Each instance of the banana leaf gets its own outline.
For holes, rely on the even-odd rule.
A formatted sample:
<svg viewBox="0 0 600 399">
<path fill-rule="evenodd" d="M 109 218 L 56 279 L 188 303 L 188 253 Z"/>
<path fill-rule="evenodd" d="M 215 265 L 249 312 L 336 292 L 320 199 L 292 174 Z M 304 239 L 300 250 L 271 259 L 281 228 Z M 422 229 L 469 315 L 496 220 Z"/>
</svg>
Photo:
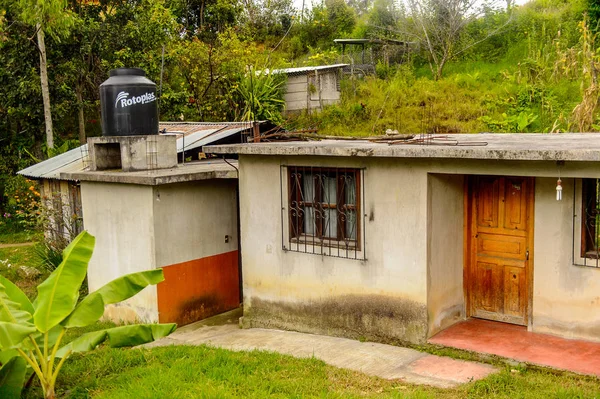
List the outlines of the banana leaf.
<svg viewBox="0 0 600 399">
<path fill-rule="evenodd" d="M 93 251 L 95 240 L 93 236 L 84 231 L 75 238 L 63 252 L 63 261 L 55 271 L 42 283 L 38 287 L 38 296 L 35 302 L 34 324 L 43 333 L 47 332 L 67 317 L 74 310 L 79 294 L 79 289 L 85 278 L 89 261 Z"/>
<path fill-rule="evenodd" d="M 101 318 L 104 312 L 104 305 L 117 303 L 125 300 L 135 295 L 149 285 L 156 284 L 164 280 L 163 269 L 156 269 L 147 271 L 129 274 L 116 279 L 108 283 L 99 289 L 91 293 L 79 303 L 74 310 L 61 324 L 67 328 L 78 327 L 83 327 L 92 324 Z"/>
<path fill-rule="evenodd" d="M 0 350 L 0 366 L 1 366 L 7 363 L 10 359 L 19 355 L 18 351 L 14 349 L 9 349 L 11 350 Z"/>
<path fill-rule="evenodd" d="M 27 296 L 13 283 L 11 281 L 0 275 L 0 285 L 4 287 L 4 290 L 6 294 L 11 300 L 21 305 L 21 309 L 27 312 L 31 315 L 35 312 L 32 304 Z"/>
<path fill-rule="evenodd" d="M 21 393 L 25 380 L 27 365 L 25 360 L 20 357 L 13 357 L 0 368 L 0 398 L 4 398 L 9 399 L 13 398 L 17 399 L 20 398 Z"/>
<path fill-rule="evenodd" d="M 33 324 L 25 322 L 15 323 L 0 321 L 0 350 L 12 349 L 18 347 L 25 338 L 37 331 L 36 327 Z"/>
<path fill-rule="evenodd" d="M 81 336 L 63 347 L 59 349 L 56 356 L 60 358 L 64 356 L 69 352 L 84 352 L 92 350 L 108 339 L 108 345 L 113 348 L 139 345 L 154 341 L 169 335 L 176 329 L 176 324 L 171 323 L 168 324 L 127 325 L 88 333 Z"/>
<path fill-rule="evenodd" d="M 31 322 L 32 317 L 31 313 L 23 309 L 22 304 L 12 299 L 16 296 L 16 300 L 22 300 L 19 295 L 20 290 L 14 285 L 10 286 L 11 283 L 3 277 L 0 281 L 0 321 L 15 323 L 22 322 Z M 19 290 L 17 292 L 13 289 Z"/>
</svg>

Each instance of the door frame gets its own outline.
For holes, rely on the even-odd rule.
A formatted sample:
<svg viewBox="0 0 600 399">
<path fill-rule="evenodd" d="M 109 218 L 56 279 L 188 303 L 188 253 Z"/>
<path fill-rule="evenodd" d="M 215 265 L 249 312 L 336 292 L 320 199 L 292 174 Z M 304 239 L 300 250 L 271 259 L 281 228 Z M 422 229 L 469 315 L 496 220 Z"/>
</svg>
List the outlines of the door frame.
<svg viewBox="0 0 600 399">
<path fill-rule="evenodd" d="M 464 223 L 463 258 L 464 262 L 463 273 L 463 286 L 465 305 L 465 314 L 467 318 L 472 317 L 473 311 L 472 297 L 473 287 L 472 271 L 476 260 L 476 245 L 474 233 L 475 229 L 474 224 L 474 207 L 473 182 L 474 178 L 482 176 L 509 177 L 501 175 L 465 175 L 464 184 Z M 527 176 L 522 176 L 530 179 L 531 184 L 528 185 L 527 200 L 527 243 L 529 250 L 529 258 L 526 265 L 527 307 L 526 316 L 526 323 L 528 331 L 532 330 L 533 310 L 533 285 L 534 263 L 534 231 L 535 209 L 535 177 Z"/>
</svg>

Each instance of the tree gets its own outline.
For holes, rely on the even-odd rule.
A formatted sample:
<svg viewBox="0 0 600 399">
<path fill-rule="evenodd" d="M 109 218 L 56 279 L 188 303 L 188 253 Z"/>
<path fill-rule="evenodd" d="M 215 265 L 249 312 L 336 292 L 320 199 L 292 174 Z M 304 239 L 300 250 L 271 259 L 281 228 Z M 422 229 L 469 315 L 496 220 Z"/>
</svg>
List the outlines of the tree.
<svg viewBox="0 0 600 399">
<path fill-rule="evenodd" d="M 176 16 L 179 23 L 183 26 L 185 33 L 188 38 L 197 37 L 206 40 L 215 40 L 217 34 L 223 32 L 227 27 L 235 26 L 242 10 L 240 0 L 170 0 L 166 6 L 173 11 Z"/>
<path fill-rule="evenodd" d="M 369 24 L 376 26 L 387 28 L 388 27 L 397 27 L 398 13 L 397 7 L 394 0 L 375 0 L 372 8 L 368 16 Z"/>
<path fill-rule="evenodd" d="M 140 345 L 168 335 L 176 329 L 175 324 L 128 325 L 87 333 L 61 347 L 67 329 L 87 326 L 96 322 L 102 317 L 105 305 L 121 302 L 133 296 L 147 286 L 164 280 L 162 269 L 158 269 L 126 275 L 110 282 L 78 302 L 80 288 L 86 276 L 88 264 L 92 254 L 95 242 L 94 237 L 84 231 L 63 251 L 63 261 L 38 288 L 38 298 L 32 303 L 18 287 L 0 275 L 0 393 L 7 394 L 1 397 L 18 397 L 26 376 L 26 364 L 39 379 L 46 399 L 54 399 L 56 380 L 62 366 L 70 354 L 92 350 L 105 341 L 112 347 Z"/>
<path fill-rule="evenodd" d="M 330 25 L 333 27 L 335 34 L 340 35 L 351 33 L 356 24 L 356 16 L 354 10 L 346 4 L 345 0 L 325 0 L 328 18 Z"/>
<path fill-rule="evenodd" d="M 412 35 L 418 39 L 427 52 L 431 71 L 436 81 L 442 77 L 444 68 L 447 62 L 476 43 L 462 43 L 464 29 L 470 23 L 491 10 L 495 9 L 496 1 L 492 0 L 481 1 L 477 0 L 407 0 L 410 16 L 406 21 L 408 25 L 412 25 Z M 482 41 L 494 34 L 499 32 L 503 27 L 499 27 L 492 32 L 488 33 Z M 509 19 L 504 26 L 509 23 Z"/>
<path fill-rule="evenodd" d="M 347 0 L 347 4 L 352 8 L 353 8 L 356 13 L 359 17 L 364 15 L 368 12 L 373 1 L 374 0 Z"/>
<path fill-rule="evenodd" d="M 134 66 L 143 68 L 149 76 L 157 82 L 160 74 L 162 48 L 170 43 L 176 35 L 177 26 L 174 15 L 166 8 L 162 0 L 130 1 L 124 4 L 119 0 L 105 0 L 107 1 L 84 3 L 74 2 L 71 6 L 72 12 L 77 16 L 69 37 L 56 46 L 63 58 L 59 67 L 61 71 L 59 78 L 65 80 L 59 82 L 69 87 L 70 101 L 74 103 L 73 109 L 77 109 L 77 117 L 80 143 L 84 144 L 86 139 L 85 112 L 97 113 L 98 87 L 108 76 L 109 69 L 124 66 Z"/>
<path fill-rule="evenodd" d="M 249 36 L 255 40 L 264 42 L 271 38 L 278 41 L 288 31 L 291 26 L 293 16 L 295 12 L 292 0 L 243 0 L 243 17 Z"/>
<path fill-rule="evenodd" d="M 35 32 L 37 39 L 37 46 L 39 53 L 40 64 L 39 69 L 42 95 L 44 110 L 44 116 L 46 136 L 46 144 L 49 149 L 54 148 L 54 138 L 51 107 L 48 78 L 47 55 L 45 40 L 47 33 L 56 38 L 65 35 L 68 31 L 73 22 L 72 14 L 66 9 L 68 3 L 64 0 L 20 0 L 14 5 L 19 8 L 19 12 L 22 22 L 35 27 Z"/>
<path fill-rule="evenodd" d="M 597 33 L 600 28 L 600 0 L 587 0 L 586 3 L 587 8 L 587 12 L 589 16 L 590 21 L 590 25 L 592 32 Z"/>
</svg>

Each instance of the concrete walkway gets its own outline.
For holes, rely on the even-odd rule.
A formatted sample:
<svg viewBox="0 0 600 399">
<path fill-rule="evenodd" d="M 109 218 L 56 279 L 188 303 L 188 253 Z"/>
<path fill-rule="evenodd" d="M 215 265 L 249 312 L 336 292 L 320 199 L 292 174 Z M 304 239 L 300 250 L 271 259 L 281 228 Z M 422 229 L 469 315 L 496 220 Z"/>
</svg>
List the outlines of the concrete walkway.
<svg viewBox="0 0 600 399">
<path fill-rule="evenodd" d="M 237 351 L 263 350 L 281 353 L 301 358 L 314 357 L 334 366 L 361 372 L 387 379 L 398 379 L 411 383 L 447 388 L 483 378 L 497 370 L 489 365 L 452 359 L 428 354 L 405 348 L 368 342 L 363 343 L 348 339 L 287 331 L 255 328 L 249 329 L 239 329 L 236 317 L 225 318 L 195 323 L 181 328 L 168 337 L 144 346 L 151 347 L 170 345 L 206 345 Z"/>
<path fill-rule="evenodd" d="M 527 332 L 526 327 L 472 318 L 452 326 L 438 334 L 429 340 L 430 343 L 483 353 L 492 354 L 528 363 L 551 367 L 583 374 L 594 375 L 600 377 L 600 343 L 571 339 L 567 339 L 540 333 Z"/>
<path fill-rule="evenodd" d="M 28 242 L 26 243 L 14 243 L 0 244 L 0 249 L 15 247 L 21 247 L 32 246 L 36 244 L 35 242 Z"/>
</svg>

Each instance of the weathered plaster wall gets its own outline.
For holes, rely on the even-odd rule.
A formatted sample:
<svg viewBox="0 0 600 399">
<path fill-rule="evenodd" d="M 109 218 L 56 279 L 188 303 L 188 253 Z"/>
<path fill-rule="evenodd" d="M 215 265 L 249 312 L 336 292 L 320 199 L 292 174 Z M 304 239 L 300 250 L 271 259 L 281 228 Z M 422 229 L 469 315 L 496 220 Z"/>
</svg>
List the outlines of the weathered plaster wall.
<svg viewBox="0 0 600 399">
<path fill-rule="evenodd" d="M 574 179 L 563 179 L 563 201 L 556 201 L 555 196 L 556 178 L 536 178 L 535 212 L 534 275 L 533 318 L 533 331 L 550 333 L 573 338 L 581 338 L 600 341 L 600 269 L 589 267 L 577 266 L 573 264 Z M 580 213 L 580 204 L 576 204 L 575 214 Z"/>
<path fill-rule="evenodd" d="M 470 174 L 491 175 L 536 176 L 533 317 L 533 330 L 566 336 L 600 340 L 600 270 L 573 265 L 573 176 L 598 177 L 597 165 L 590 162 L 567 162 L 562 168 L 564 201 L 555 201 L 557 167 L 554 161 L 522 161 L 397 159 L 358 157 L 291 156 L 241 155 L 240 185 L 245 321 L 246 325 L 275 327 L 383 340 L 396 339 L 418 342 L 464 317 L 463 270 L 463 177 Z M 366 234 L 366 262 L 284 251 L 282 247 L 281 165 L 290 165 L 339 166 L 364 168 L 365 195 L 363 209 Z M 284 215 L 288 209 L 284 200 Z"/>
<path fill-rule="evenodd" d="M 236 193 L 237 189 L 237 181 L 229 179 L 217 179 L 196 182 L 156 186 L 153 190 L 153 202 L 156 242 L 156 259 L 157 267 L 161 267 L 237 250 L 238 246 Z"/>
<path fill-rule="evenodd" d="M 340 92 L 337 87 L 338 78 L 338 71 L 327 71 L 319 73 L 320 86 L 313 73 L 309 76 L 303 75 L 289 76 L 286 85 L 286 93 L 284 96 L 286 111 L 297 111 L 307 109 L 320 109 L 321 103 L 327 105 L 339 102 L 340 96 Z M 311 93 L 310 86 L 314 87 Z"/>
<path fill-rule="evenodd" d="M 88 268 L 88 282 L 90 291 L 96 290 L 108 282 L 125 274 L 156 268 L 154 260 L 155 248 L 153 213 L 153 191 L 151 186 L 140 186 L 124 184 L 81 182 L 83 208 L 85 209 L 85 225 L 87 230 L 96 237 L 96 246 Z M 124 303 L 107 306 L 105 317 L 117 321 L 133 321 L 137 319 L 147 322 L 158 322 L 157 293 L 156 286 L 150 286 Z"/>
<path fill-rule="evenodd" d="M 428 332 L 429 337 L 457 322 L 465 318 L 465 301 L 463 287 L 463 276 L 464 256 L 463 252 L 464 202 L 464 176 L 458 175 L 430 174 L 428 180 L 428 264 L 427 297 L 429 327 Z"/>
<path fill-rule="evenodd" d="M 165 281 L 158 285 L 158 302 L 159 318 L 161 322 L 175 322 L 185 324 L 236 308 L 240 303 L 238 255 L 237 208 L 237 181 L 229 179 L 216 179 L 196 182 L 158 186 L 154 188 L 153 198 L 154 210 L 156 263 L 157 267 L 164 267 Z"/>
<path fill-rule="evenodd" d="M 301 157 L 253 157 L 241 156 L 240 161 L 240 189 L 245 325 L 264 326 L 383 340 L 393 339 L 420 342 L 427 337 L 427 232 L 427 174 L 399 160 Z M 364 168 L 365 197 L 363 207 L 366 243 L 366 261 L 351 260 L 282 250 L 282 204 L 286 215 L 288 203 L 281 203 L 281 165 L 295 165 L 336 166 Z"/>
</svg>

